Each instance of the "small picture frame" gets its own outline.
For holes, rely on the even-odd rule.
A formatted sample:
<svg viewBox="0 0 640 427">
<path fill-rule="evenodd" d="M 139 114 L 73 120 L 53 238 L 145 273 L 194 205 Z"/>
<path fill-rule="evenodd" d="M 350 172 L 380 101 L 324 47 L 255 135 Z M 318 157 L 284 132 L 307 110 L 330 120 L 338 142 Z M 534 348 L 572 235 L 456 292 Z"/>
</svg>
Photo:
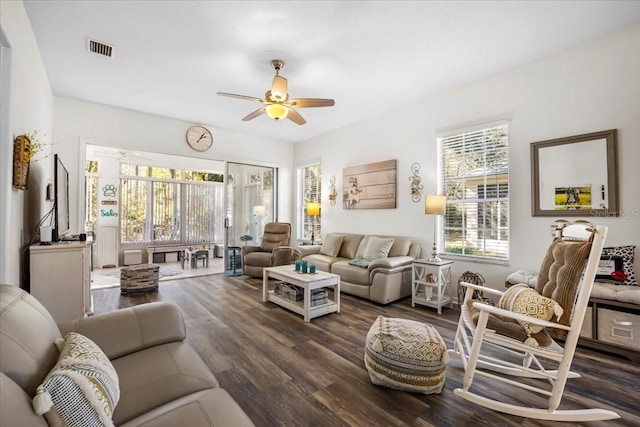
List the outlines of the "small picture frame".
<svg viewBox="0 0 640 427">
<path fill-rule="evenodd" d="M 612 273 L 615 271 L 623 271 L 623 259 L 621 256 L 607 255 L 602 255 L 599 262 L 598 267 L 596 271 L 596 280 L 614 282 L 619 282 L 612 277 Z"/>
</svg>

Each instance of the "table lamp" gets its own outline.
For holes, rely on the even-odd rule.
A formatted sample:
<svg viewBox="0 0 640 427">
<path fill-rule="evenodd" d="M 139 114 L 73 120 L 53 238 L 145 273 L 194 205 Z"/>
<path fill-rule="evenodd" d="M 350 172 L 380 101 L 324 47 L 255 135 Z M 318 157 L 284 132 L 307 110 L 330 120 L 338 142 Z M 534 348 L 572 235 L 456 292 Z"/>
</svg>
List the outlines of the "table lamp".
<svg viewBox="0 0 640 427">
<path fill-rule="evenodd" d="M 426 195 L 425 200 L 425 215 L 444 215 L 446 206 L 446 197 L 442 195 Z M 438 256 L 437 251 L 437 218 L 434 218 L 434 235 L 432 252 L 429 261 L 438 263 L 442 261 Z"/>
<path fill-rule="evenodd" d="M 312 219 L 312 225 L 311 242 L 312 246 L 315 242 L 315 237 L 314 233 L 315 225 L 315 217 L 319 215 L 320 213 L 320 203 L 314 202 L 310 202 L 306 204 L 307 215 L 308 215 L 313 218 Z"/>
</svg>

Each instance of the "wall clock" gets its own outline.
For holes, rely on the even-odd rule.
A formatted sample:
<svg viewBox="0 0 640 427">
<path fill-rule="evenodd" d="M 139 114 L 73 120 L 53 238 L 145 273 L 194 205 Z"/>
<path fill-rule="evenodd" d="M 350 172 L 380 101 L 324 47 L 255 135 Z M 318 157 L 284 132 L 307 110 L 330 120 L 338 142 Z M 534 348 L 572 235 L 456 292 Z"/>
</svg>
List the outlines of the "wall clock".
<svg viewBox="0 0 640 427">
<path fill-rule="evenodd" d="M 187 142 L 190 147 L 195 150 L 202 152 L 207 150 L 211 148 L 213 144 L 213 137 L 211 133 L 208 129 L 203 126 L 197 125 L 191 127 L 187 130 L 186 137 Z"/>
</svg>

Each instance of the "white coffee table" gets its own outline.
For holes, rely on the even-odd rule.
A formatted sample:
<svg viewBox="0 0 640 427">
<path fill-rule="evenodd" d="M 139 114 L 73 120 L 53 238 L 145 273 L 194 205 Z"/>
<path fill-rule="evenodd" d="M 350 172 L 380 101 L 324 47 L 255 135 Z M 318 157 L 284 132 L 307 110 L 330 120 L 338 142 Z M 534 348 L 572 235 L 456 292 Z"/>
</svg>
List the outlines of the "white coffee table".
<svg viewBox="0 0 640 427">
<path fill-rule="evenodd" d="M 312 319 L 327 314 L 340 312 L 340 276 L 327 272 L 319 271 L 315 274 L 307 274 L 297 273 L 293 265 L 282 266 L 265 268 L 263 276 L 263 302 L 269 301 L 303 316 L 306 323 Z M 269 289 L 269 278 L 277 279 L 285 282 L 289 284 L 300 286 L 304 289 L 304 298 L 302 302 L 296 302 L 277 295 L 274 291 Z M 329 299 L 327 303 L 311 307 L 310 302 L 311 291 L 319 288 L 333 288 L 333 300 Z"/>
</svg>

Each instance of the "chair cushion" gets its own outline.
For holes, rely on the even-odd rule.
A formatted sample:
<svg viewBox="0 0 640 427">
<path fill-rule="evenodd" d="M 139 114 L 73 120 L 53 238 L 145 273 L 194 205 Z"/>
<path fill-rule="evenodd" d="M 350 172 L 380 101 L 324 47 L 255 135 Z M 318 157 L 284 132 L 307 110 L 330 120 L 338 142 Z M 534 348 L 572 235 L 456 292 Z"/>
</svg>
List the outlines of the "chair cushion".
<svg viewBox="0 0 640 427">
<path fill-rule="evenodd" d="M 65 425 L 100 426 L 106 426 L 113 425 L 112 416 L 120 396 L 118 376 L 111 362 L 98 346 L 90 339 L 74 332 L 70 332 L 65 338 L 56 344 L 62 347 L 58 362 L 39 387 L 33 401 L 35 412 L 40 415 L 44 414 L 50 425 L 61 419 Z"/>
<path fill-rule="evenodd" d="M 394 238 L 382 238 L 375 236 L 369 236 L 369 238 L 363 254 L 361 258 L 372 259 L 387 258 L 390 250 L 394 242 Z"/>
<path fill-rule="evenodd" d="M 265 225 L 264 232 L 260 246 L 263 251 L 271 251 L 277 247 L 290 245 L 291 225 L 288 223 L 269 223 Z"/>
<path fill-rule="evenodd" d="M 245 265 L 255 266 L 256 267 L 271 267 L 272 253 L 270 252 L 250 252 L 245 255 L 244 258 Z"/>
<path fill-rule="evenodd" d="M 344 235 L 332 234 L 328 234 L 325 238 L 320 249 L 320 254 L 326 255 L 331 257 L 335 257 L 339 254 L 343 240 L 344 240 Z"/>
<path fill-rule="evenodd" d="M 540 294 L 557 302 L 564 311 L 558 323 L 565 325 L 570 324 L 578 287 L 591 247 L 591 242 L 580 242 L 564 241 L 558 236 L 550 246 L 542 263 L 535 290 Z M 556 338 L 563 338 L 567 335 L 565 330 L 555 329 L 551 332 Z"/>
<path fill-rule="evenodd" d="M 525 284 L 518 284 L 510 287 L 507 290 L 501 297 L 498 304 L 499 307 L 512 312 L 526 315 L 530 317 L 547 321 L 551 320 L 553 317 L 560 318 L 563 312 L 563 310 L 558 303 L 551 299 L 540 295 L 536 291 Z M 540 332 L 543 328 L 542 326 L 530 324 L 528 321 L 516 320 L 522 326 L 529 336 L 533 333 Z"/>
</svg>

